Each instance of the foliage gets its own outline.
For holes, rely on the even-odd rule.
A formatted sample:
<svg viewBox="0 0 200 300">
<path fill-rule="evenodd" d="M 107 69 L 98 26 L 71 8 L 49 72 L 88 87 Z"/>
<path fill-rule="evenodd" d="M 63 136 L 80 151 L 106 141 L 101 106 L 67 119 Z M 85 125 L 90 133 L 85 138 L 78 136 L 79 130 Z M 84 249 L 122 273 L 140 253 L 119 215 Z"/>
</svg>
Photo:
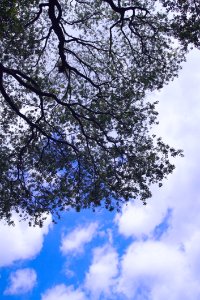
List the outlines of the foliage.
<svg viewBox="0 0 200 300">
<path fill-rule="evenodd" d="M 175 168 L 169 161 L 169 156 L 179 155 L 182 151 L 171 148 L 150 132 L 151 126 L 157 122 L 155 104 L 147 101 L 146 96 L 151 92 L 162 87 L 176 76 L 190 44 L 199 45 L 199 4 L 191 1 L 171 1 L 141 0 L 137 1 L 87 0 L 51 0 L 44 2 L 33 0 L 8 1 L 4 0 L 0 4 L 0 19 L 2 26 L 0 30 L 0 77 L 1 105 L 0 138 L 1 142 L 0 153 L 0 217 L 10 221 L 12 210 L 19 211 L 22 217 L 31 216 L 35 224 L 42 224 L 42 216 L 44 212 L 56 214 L 69 208 L 81 209 L 90 207 L 94 209 L 101 204 L 110 210 L 119 209 L 123 203 L 132 198 L 140 198 L 146 205 L 146 199 L 151 196 L 150 186 L 153 182 L 161 185 L 162 180 Z"/>
</svg>

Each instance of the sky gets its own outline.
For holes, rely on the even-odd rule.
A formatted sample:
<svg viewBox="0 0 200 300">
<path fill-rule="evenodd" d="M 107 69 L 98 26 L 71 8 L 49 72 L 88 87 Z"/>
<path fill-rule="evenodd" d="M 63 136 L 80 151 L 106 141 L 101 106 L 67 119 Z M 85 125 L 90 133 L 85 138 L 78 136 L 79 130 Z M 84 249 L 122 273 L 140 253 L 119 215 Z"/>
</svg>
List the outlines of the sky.
<svg viewBox="0 0 200 300">
<path fill-rule="evenodd" d="M 121 213 L 108 212 L 100 208 L 94 213 L 88 210 L 79 213 L 73 212 L 64 213 L 57 225 L 52 225 L 51 216 L 48 216 L 43 228 L 30 228 L 26 222 L 20 222 L 15 214 L 15 227 L 6 225 L 1 220 L 0 225 L 0 300 L 7 300 L 15 299 L 32 300 L 126 300 L 200 300 L 200 137 L 200 52 L 193 50 L 189 55 L 177 79 L 172 82 L 161 91 L 150 96 L 154 99 L 160 101 L 158 106 L 159 116 L 159 124 L 154 130 L 158 136 L 162 136 L 164 141 L 175 147 L 184 150 L 184 158 L 175 158 L 176 170 L 165 181 L 162 188 L 152 187 L 153 196 L 148 202 L 147 206 L 143 206 L 140 201 L 129 202 L 128 206 L 123 207 Z"/>
</svg>

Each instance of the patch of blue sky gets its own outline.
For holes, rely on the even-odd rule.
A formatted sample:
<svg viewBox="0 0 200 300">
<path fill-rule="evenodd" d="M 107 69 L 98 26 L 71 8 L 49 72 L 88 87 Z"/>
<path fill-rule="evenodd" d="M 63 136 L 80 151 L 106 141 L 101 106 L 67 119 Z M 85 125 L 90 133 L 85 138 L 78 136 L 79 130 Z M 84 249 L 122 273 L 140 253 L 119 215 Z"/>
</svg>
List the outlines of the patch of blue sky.
<svg viewBox="0 0 200 300">
<path fill-rule="evenodd" d="M 12 266 L 2 269 L 1 290 L 2 300 L 9 300 L 18 297 L 31 300 L 40 299 L 40 294 L 49 288 L 59 284 L 72 285 L 77 289 L 84 282 L 86 273 L 87 272 L 92 261 L 93 253 L 93 249 L 97 247 L 101 247 L 107 243 L 111 243 L 120 256 L 124 254 L 127 247 L 134 238 L 125 238 L 119 235 L 114 219 L 116 212 L 110 212 L 100 207 L 94 212 L 87 209 L 80 212 L 70 211 L 62 214 L 61 219 L 49 232 L 47 236 L 45 236 L 42 250 L 35 258 L 28 260 L 15 262 Z M 84 245 L 84 249 L 82 253 L 71 253 L 63 254 L 60 249 L 62 236 L 68 234 L 76 228 L 80 228 L 94 222 L 98 222 L 98 229 L 93 239 Z M 3 295 L 3 292 L 8 284 L 9 274 L 20 268 L 31 268 L 35 270 L 37 274 L 37 284 L 33 289 L 31 293 L 27 293 L 25 296 L 21 295 L 16 296 Z"/>
<path fill-rule="evenodd" d="M 120 258 L 125 254 L 127 248 L 135 239 L 131 237 L 126 238 L 118 233 L 117 225 L 114 221 L 117 212 L 110 212 L 100 207 L 94 212 L 87 209 L 78 213 L 72 210 L 61 215 L 61 219 L 58 224 L 54 225 L 45 238 L 42 250 L 34 259 L 16 262 L 11 266 L 6 268 L 2 268 L 1 275 L 1 290 L 2 300 L 19 299 L 33 300 L 41 298 L 41 293 L 50 288 L 59 284 L 72 285 L 76 288 L 78 288 L 84 283 L 86 272 L 87 272 L 92 261 L 93 253 L 93 249 L 97 247 L 101 247 L 109 242 L 117 251 Z M 98 229 L 92 240 L 84 245 L 84 249 L 82 253 L 71 253 L 63 254 L 60 249 L 62 237 L 70 233 L 76 228 L 81 228 L 95 222 L 98 222 Z M 3 292 L 6 286 L 8 286 L 10 273 L 20 268 L 31 268 L 35 270 L 37 274 L 37 284 L 30 293 L 15 296 L 13 295 L 4 295 Z M 153 235 L 156 240 L 159 240 L 163 234 L 168 228 L 172 210 L 168 209 L 163 221 L 155 228 Z M 140 297 L 140 288 L 134 298 L 135 299 L 149 299 Z M 122 296 L 118 295 L 118 299 L 127 299 Z M 143 236 L 142 240 L 145 241 L 148 236 Z M 106 298 L 103 295 L 99 300 Z"/>
<path fill-rule="evenodd" d="M 26 293 L 22 294 L 10 295 L 5 293 L 5 291 L 10 284 L 10 277 L 11 273 L 17 271 L 15 270 L 22 269 L 28 267 L 30 267 L 30 261 L 18 261 L 11 266 L 2 268 L 0 270 L 0 299 L 3 300 L 28 300 L 28 299 L 32 300 L 37 299 L 38 293 L 36 289 Z"/>
<path fill-rule="evenodd" d="M 92 249 L 101 246 L 107 241 L 108 237 L 107 229 L 112 227 L 114 212 L 108 212 L 101 208 L 97 208 L 96 212 L 92 212 L 91 210 L 84 210 L 79 213 L 72 211 L 67 212 L 62 214 L 61 219 L 49 232 L 47 236 L 45 236 L 42 250 L 35 258 L 16 262 L 12 265 L 1 269 L 1 285 L 0 292 L 2 300 L 19 299 L 27 299 L 31 300 L 40 299 L 40 294 L 49 288 L 59 284 L 73 285 L 77 289 L 85 278 L 85 273 L 88 269 L 92 259 Z M 92 223 L 92 222 L 96 222 L 99 224 L 99 228 L 97 232 L 97 236 L 94 236 L 93 240 L 84 246 L 84 250 L 83 253 L 78 253 L 74 255 L 70 253 L 63 255 L 60 250 L 62 235 L 67 234 L 76 228 Z M 23 268 L 31 268 L 35 270 L 37 274 L 37 284 L 32 291 L 32 292 L 25 295 L 5 295 L 4 293 L 5 287 L 7 287 L 9 283 L 9 277 L 10 273 Z"/>
<path fill-rule="evenodd" d="M 140 285 L 136 291 L 135 296 L 134 294 L 134 299 L 132 300 L 151 300 L 151 293 L 150 289 L 145 286 L 144 284 L 140 284 Z"/>
<path fill-rule="evenodd" d="M 169 228 L 170 224 L 170 221 L 172 217 L 173 210 L 170 208 L 168 208 L 164 217 L 161 223 L 155 227 L 153 234 L 154 239 L 156 240 L 160 240 L 164 233 L 166 233 Z"/>
</svg>

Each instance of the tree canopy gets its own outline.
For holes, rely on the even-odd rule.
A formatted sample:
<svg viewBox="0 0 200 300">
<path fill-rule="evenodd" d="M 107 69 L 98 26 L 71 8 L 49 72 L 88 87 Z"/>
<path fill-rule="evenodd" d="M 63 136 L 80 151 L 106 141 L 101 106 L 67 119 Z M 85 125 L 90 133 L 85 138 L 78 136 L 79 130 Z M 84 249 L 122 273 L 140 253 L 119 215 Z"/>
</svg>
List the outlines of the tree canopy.
<svg viewBox="0 0 200 300">
<path fill-rule="evenodd" d="M 78 211 L 84 208 L 93 208 L 102 205 L 109 210 L 118 209 L 131 198 L 140 198 L 146 205 L 146 200 L 151 196 L 150 187 L 155 182 L 161 186 L 163 178 L 173 171 L 174 166 L 170 161 L 170 156 L 181 155 L 181 151 L 173 149 L 151 132 L 152 125 L 157 123 L 156 103 L 147 101 L 149 93 L 162 87 L 176 76 L 189 48 L 193 45 L 199 48 L 200 20 L 200 5 L 198 1 L 169 0 L 123 0 L 51 0 L 44 2 L 37 0 L 1 0 L 0 5 L 0 21 L 2 25 L 0 29 L 0 142 L 0 219 L 11 220 L 13 210 L 19 212 L 22 218 L 30 215 L 34 223 L 42 224 L 42 213 L 58 214 L 63 210 L 74 208 Z"/>
</svg>

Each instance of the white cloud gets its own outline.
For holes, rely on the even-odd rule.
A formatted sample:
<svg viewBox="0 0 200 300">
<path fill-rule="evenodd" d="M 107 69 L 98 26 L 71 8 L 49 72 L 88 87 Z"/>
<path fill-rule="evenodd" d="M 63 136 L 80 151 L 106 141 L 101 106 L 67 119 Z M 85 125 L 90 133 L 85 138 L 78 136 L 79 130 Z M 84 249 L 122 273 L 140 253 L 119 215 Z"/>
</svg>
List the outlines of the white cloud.
<svg viewBox="0 0 200 300">
<path fill-rule="evenodd" d="M 35 256 L 39 253 L 42 247 L 43 243 L 44 235 L 48 233 L 51 222 L 51 217 L 47 215 L 47 218 L 44 224 L 43 228 L 35 227 L 29 227 L 27 222 L 23 221 L 19 222 L 17 214 L 13 214 L 13 218 L 16 226 L 9 226 L 4 224 L 2 220 L 0 223 L 0 267 L 11 265 L 14 261 L 33 258 Z"/>
<path fill-rule="evenodd" d="M 200 231 L 198 230 L 195 231 L 197 232 L 194 232 L 190 239 L 187 240 L 183 246 L 184 246 L 185 252 L 187 256 L 190 266 L 195 277 L 196 278 L 199 280 L 200 280 Z"/>
<path fill-rule="evenodd" d="M 122 257 L 121 274 L 118 286 L 118 291 L 124 293 L 128 299 L 133 299 L 140 294 L 141 300 L 146 297 L 150 300 L 180 300 L 196 300 L 200 298 L 200 289 L 199 282 L 196 280 L 191 271 L 190 264 L 185 253 L 177 248 L 159 241 L 149 241 L 145 242 L 135 242 L 128 248 L 126 254 Z"/>
<path fill-rule="evenodd" d="M 146 208 L 137 204 L 129 204 L 115 220 L 118 225 L 120 233 L 127 237 L 132 236 L 140 238 L 144 235 L 148 235 L 148 240 L 143 242 L 140 240 L 131 244 L 122 258 L 119 280 L 118 290 L 126 295 L 128 299 L 171 300 L 196 300 L 200 299 L 200 287 L 199 283 L 200 277 L 200 220 L 199 216 L 200 206 L 200 170 L 199 166 L 200 158 L 200 141 L 199 137 L 200 129 L 200 124 L 199 120 L 200 112 L 200 66 L 199 53 L 193 52 L 190 56 L 190 63 L 186 64 L 179 79 L 170 85 L 159 94 L 160 104 L 160 124 L 157 128 L 157 134 L 163 136 L 163 140 L 168 142 L 172 146 L 184 149 L 185 157 L 176 159 L 176 171 L 171 175 L 160 190 L 154 189 L 153 197 L 149 202 Z M 159 241 L 154 241 L 152 233 L 156 226 L 161 223 L 166 212 L 169 208 L 173 210 L 169 222 L 169 226 Z"/>
<path fill-rule="evenodd" d="M 68 300 L 66 299 L 73 300 L 86 300 L 86 297 L 84 293 L 80 290 L 76 290 L 71 286 L 66 286 L 63 284 L 61 284 L 49 289 L 43 294 L 42 295 L 41 299 L 44 300 Z"/>
<path fill-rule="evenodd" d="M 79 226 L 72 231 L 68 234 L 62 237 L 61 245 L 60 249 L 63 254 L 74 253 L 79 253 L 83 252 L 85 244 L 90 242 L 94 237 L 96 233 L 98 225 L 96 224 L 98 223 L 90 223 L 90 224 L 84 227 L 82 225 L 81 227 Z"/>
<path fill-rule="evenodd" d="M 200 185 L 199 181 L 200 175 L 200 170 L 199 166 L 200 158 L 200 141 L 199 137 L 200 129 L 200 124 L 199 120 L 200 112 L 200 67 L 199 52 L 193 50 L 188 57 L 188 63 L 185 64 L 179 78 L 167 87 L 160 95 L 160 123 L 159 127 L 161 131 L 160 133 L 170 144 L 183 149 L 185 157 L 176 160 L 176 169 L 173 175 L 170 175 L 168 181 L 165 185 L 166 187 L 162 190 L 166 198 L 167 205 L 173 208 L 173 217 L 171 220 L 171 229 L 165 238 L 171 243 L 186 243 L 200 227 L 200 220 L 199 216 L 200 206 Z M 155 197 L 154 202 L 159 201 Z"/>
<path fill-rule="evenodd" d="M 93 259 L 89 269 L 88 273 L 86 274 L 85 287 L 91 294 L 92 295 L 92 299 L 99 299 L 100 294 L 109 295 L 112 293 L 112 289 L 114 288 L 116 282 L 115 277 L 117 276 L 118 272 L 118 255 L 116 251 L 113 247 L 108 244 L 102 247 L 95 248 L 93 251 Z"/>
<path fill-rule="evenodd" d="M 144 206 L 143 204 L 138 201 L 134 202 L 131 202 L 126 206 L 123 207 L 121 214 L 117 214 L 115 221 L 118 225 L 119 234 L 123 234 L 126 238 L 132 236 L 137 238 L 141 238 L 145 235 L 150 235 L 157 225 L 161 223 L 166 213 L 166 207 L 165 203 L 160 201 L 158 205 L 155 201 L 149 201 L 148 205 Z"/>
<path fill-rule="evenodd" d="M 176 79 L 167 86 L 160 92 L 155 94 L 152 98 L 159 100 L 158 108 L 159 110 L 159 118 L 160 124 L 156 128 L 157 134 L 163 136 L 163 139 L 168 141 L 171 144 L 179 147 L 183 147 L 195 151 L 194 145 L 199 144 L 199 140 L 195 140 L 195 136 L 199 134 L 196 130 L 199 126 L 199 121 L 200 105 L 199 100 L 200 84 L 199 86 L 200 78 L 200 74 L 199 69 L 200 65 L 199 56 L 199 51 L 192 51 L 188 56 L 188 62 L 184 64 L 178 79 Z M 183 163 L 182 159 L 181 165 Z"/>
<path fill-rule="evenodd" d="M 10 278 L 10 284 L 9 286 L 4 292 L 5 295 L 18 295 L 27 293 L 31 291 L 34 287 L 36 285 L 37 277 L 35 270 L 27 268 L 26 269 L 22 269 L 18 270 L 15 272 L 11 273 Z"/>
<path fill-rule="evenodd" d="M 194 51 L 188 56 L 189 63 L 185 65 L 178 79 L 171 83 L 160 92 L 150 97 L 155 100 L 159 100 L 159 118 L 160 124 L 155 128 L 157 136 L 162 136 L 164 141 L 177 148 L 182 148 L 186 157 L 174 159 L 176 168 L 173 174 L 168 176 L 168 180 L 164 180 L 164 185 L 159 191 L 153 187 L 153 198 L 149 200 L 147 206 L 143 207 L 138 201 L 134 204 L 129 204 L 116 219 L 120 233 L 127 237 L 132 236 L 140 238 L 144 235 L 150 235 L 156 225 L 158 225 L 169 208 L 173 209 L 173 218 L 171 224 L 172 230 L 169 238 L 176 242 L 178 237 L 180 243 L 183 236 L 187 239 L 195 229 L 196 226 L 200 227 L 200 219 L 197 213 L 200 208 L 200 183 L 199 185 L 200 171 L 199 165 L 200 157 L 200 138 L 199 140 L 200 126 L 199 120 L 200 112 L 200 70 L 199 52 Z"/>
</svg>

